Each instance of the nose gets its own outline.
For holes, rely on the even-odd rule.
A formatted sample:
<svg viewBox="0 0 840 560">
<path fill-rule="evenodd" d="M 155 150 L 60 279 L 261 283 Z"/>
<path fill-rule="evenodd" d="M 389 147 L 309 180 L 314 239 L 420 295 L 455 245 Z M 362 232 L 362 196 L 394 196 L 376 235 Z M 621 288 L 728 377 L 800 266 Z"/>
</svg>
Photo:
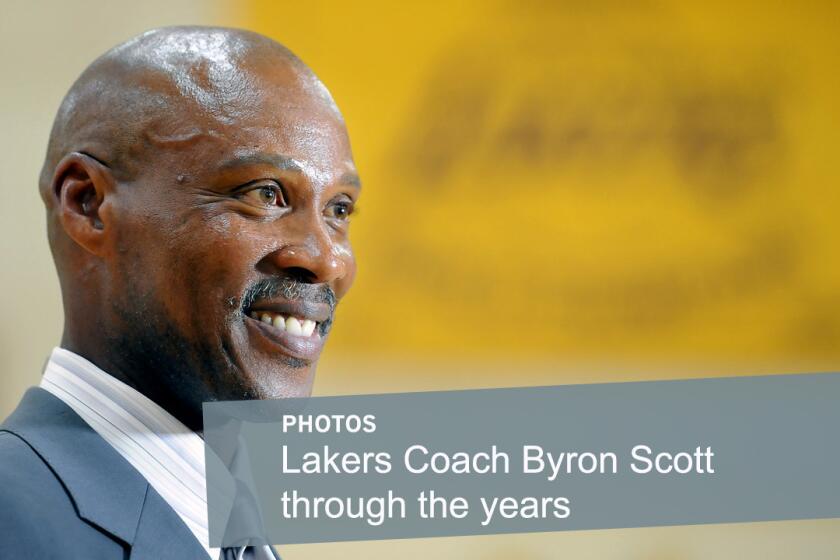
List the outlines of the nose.
<svg viewBox="0 0 840 560">
<path fill-rule="evenodd" d="M 348 275 L 350 264 L 348 260 L 349 252 L 332 239 L 324 224 L 319 223 L 317 219 L 299 219 L 294 223 L 286 222 L 288 227 L 278 234 L 281 244 L 264 259 L 274 273 L 281 272 L 304 282 L 316 284 L 333 284 L 342 280 Z"/>
<path fill-rule="evenodd" d="M 309 245 L 291 246 L 287 245 L 276 251 L 271 258 L 277 268 L 301 281 L 316 284 L 322 283 L 330 284 L 345 277 L 347 267 L 342 260 L 329 251 L 313 250 Z"/>
</svg>

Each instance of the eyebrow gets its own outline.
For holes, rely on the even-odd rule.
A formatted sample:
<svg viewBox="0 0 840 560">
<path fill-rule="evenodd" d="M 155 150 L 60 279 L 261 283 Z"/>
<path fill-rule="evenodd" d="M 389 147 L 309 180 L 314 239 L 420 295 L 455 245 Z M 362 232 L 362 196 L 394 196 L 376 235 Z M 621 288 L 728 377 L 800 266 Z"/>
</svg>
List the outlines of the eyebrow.
<svg viewBox="0 0 840 560">
<path fill-rule="evenodd" d="M 293 158 L 276 154 L 264 153 L 249 153 L 242 155 L 236 156 L 218 166 L 220 171 L 230 170 L 251 165 L 255 165 L 259 164 L 272 166 L 280 170 L 302 173 L 304 168 Z"/>
<path fill-rule="evenodd" d="M 268 153 L 250 153 L 242 155 L 236 156 L 218 166 L 220 171 L 225 171 L 247 166 L 252 165 L 269 165 L 283 171 L 290 171 L 298 173 L 303 173 L 303 166 L 296 160 L 292 157 Z M 340 176 L 339 183 L 361 189 L 361 181 L 358 175 L 354 173 L 348 172 Z"/>
<path fill-rule="evenodd" d="M 358 175 L 354 173 L 346 173 L 342 175 L 338 183 L 356 187 L 357 189 L 361 189 L 361 181 Z"/>
</svg>

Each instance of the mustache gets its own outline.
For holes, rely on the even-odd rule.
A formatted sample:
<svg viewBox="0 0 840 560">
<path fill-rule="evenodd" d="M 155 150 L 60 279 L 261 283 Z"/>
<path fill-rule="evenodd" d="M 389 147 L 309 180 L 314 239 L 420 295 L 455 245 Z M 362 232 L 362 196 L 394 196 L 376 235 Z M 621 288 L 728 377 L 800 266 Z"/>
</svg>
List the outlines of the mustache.
<svg viewBox="0 0 840 560">
<path fill-rule="evenodd" d="M 292 277 L 272 277 L 259 280 L 247 288 L 242 298 L 241 308 L 246 311 L 256 300 L 275 298 L 279 296 L 287 300 L 323 304 L 327 304 L 330 309 L 330 315 L 333 316 L 337 303 L 337 299 L 333 290 L 325 284 L 313 284 L 304 282 Z"/>
</svg>

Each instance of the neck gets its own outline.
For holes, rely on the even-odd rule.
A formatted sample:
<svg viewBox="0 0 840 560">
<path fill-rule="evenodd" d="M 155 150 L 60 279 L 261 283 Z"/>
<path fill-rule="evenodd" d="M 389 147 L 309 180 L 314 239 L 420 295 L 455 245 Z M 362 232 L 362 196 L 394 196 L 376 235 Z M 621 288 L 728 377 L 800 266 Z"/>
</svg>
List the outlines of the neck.
<svg viewBox="0 0 840 560">
<path fill-rule="evenodd" d="M 61 347 L 86 359 L 111 376 L 136 390 L 147 397 L 176 418 L 191 430 L 201 435 L 203 424 L 200 402 L 198 407 L 183 406 L 187 399 L 168 390 L 170 383 L 159 377 L 161 364 L 156 364 L 154 359 L 138 361 L 135 357 L 120 351 L 120 344 L 110 344 L 103 336 L 90 336 L 86 333 L 79 333 L 66 325 L 60 342 Z"/>
</svg>

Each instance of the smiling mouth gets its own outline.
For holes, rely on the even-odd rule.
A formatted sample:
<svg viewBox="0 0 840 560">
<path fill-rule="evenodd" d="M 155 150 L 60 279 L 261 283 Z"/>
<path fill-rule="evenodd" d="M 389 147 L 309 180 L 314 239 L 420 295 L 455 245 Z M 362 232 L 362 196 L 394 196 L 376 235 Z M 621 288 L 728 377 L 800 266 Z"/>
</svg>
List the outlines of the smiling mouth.
<svg viewBox="0 0 840 560">
<path fill-rule="evenodd" d="M 332 306 L 326 302 L 320 302 L 314 299 L 301 299 L 293 300 L 265 297 L 248 303 L 242 311 L 245 325 L 251 342 L 257 349 L 296 367 L 302 367 L 311 364 L 318 359 L 332 322 L 333 313 Z"/>
<path fill-rule="evenodd" d="M 305 338 L 312 337 L 320 323 L 314 320 L 290 315 L 286 316 L 275 312 L 266 310 L 262 311 L 252 310 L 248 315 L 253 319 L 259 321 L 267 326 L 292 336 Z"/>
</svg>

